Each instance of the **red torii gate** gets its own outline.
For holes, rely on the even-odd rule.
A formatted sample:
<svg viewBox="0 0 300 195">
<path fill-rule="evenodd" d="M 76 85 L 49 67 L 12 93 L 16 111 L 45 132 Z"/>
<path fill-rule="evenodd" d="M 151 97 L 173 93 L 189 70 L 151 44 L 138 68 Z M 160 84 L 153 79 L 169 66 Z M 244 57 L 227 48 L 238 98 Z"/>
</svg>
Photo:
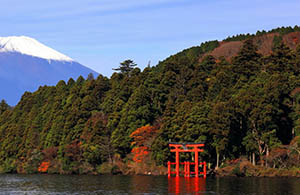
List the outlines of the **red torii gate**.
<svg viewBox="0 0 300 195">
<path fill-rule="evenodd" d="M 195 174 L 195 177 L 199 177 L 199 165 L 203 165 L 203 172 L 200 172 L 200 175 L 201 173 L 205 179 L 206 177 L 206 162 L 200 162 L 199 164 L 198 156 L 198 152 L 202 152 L 205 150 L 198 148 L 200 147 L 204 147 L 204 144 L 202 143 L 179 143 L 171 142 L 173 143 L 169 143 L 169 147 L 174 147 L 169 151 L 174 152 L 175 152 L 176 156 L 176 162 L 174 163 L 170 163 L 172 162 L 168 161 L 168 175 L 170 178 L 171 174 L 176 174 L 176 177 L 179 177 L 180 173 L 179 168 L 180 164 L 184 165 L 184 175 L 185 177 L 189 177 L 192 175 L 190 174 Z M 195 162 L 186 162 L 180 163 L 179 160 L 179 152 L 194 152 L 195 154 Z M 193 172 L 190 171 L 190 165 L 195 165 L 195 171 Z M 174 164 L 176 165 L 175 172 L 172 172 L 171 169 L 171 165 L 172 165 Z"/>
</svg>

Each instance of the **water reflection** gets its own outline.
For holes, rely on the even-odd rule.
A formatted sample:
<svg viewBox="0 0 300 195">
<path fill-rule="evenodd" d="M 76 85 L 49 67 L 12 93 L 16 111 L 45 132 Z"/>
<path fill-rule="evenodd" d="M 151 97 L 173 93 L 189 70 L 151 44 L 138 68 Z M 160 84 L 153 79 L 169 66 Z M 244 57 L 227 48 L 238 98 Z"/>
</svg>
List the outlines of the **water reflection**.
<svg viewBox="0 0 300 195">
<path fill-rule="evenodd" d="M 123 176 L 119 175 L 115 176 L 109 175 L 92 176 L 88 175 L 16 175 L 13 174 L 7 175 L 0 174 L 0 194 L 74 194 L 88 194 L 105 194 L 103 195 L 112 194 L 211 194 L 224 195 L 241 194 L 245 195 L 262 194 L 284 194 L 289 195 L 300 194 L 300 178 L 239 178 L 235 177 L 223 178 L 213 178 L 209 177 L 205 179 L 201 178 L 195 178 L 173 177 L 169 178 L 166 176 Z"/>
<path fill-rule="evenodd" d="M 289 195 L 300 194 L 300 178 L 271 178 L 245 177 L 247 178 L 228 177 L 223 178 L 208 178 L 206 182 L 207 183 L 206 187 L 206 191 L 209 192 L 222 195 L 233 194 L 243 194 L 247 195 L 260 194 L 276 194 L 280 195 L 282 194 Z"/>
<path fill-rule="evenodd" d="M 183 192 L 186 194 L 192 194 L 204 192 L 206 191 L 206 179 L 197 177 L 186 177 L 188 178 L 180 177 L 169 177 L 168 180 L 168 192 L 171 194 L 180 194 Z"/>
<path fill-rule="evenodd" d="M 151 186 L 151 185 L 153 181 L 151 177 L 141 177 L 143 178 L 136 176 L 132 176 L 131 183 L 132 183 L 131 186 L 132 190 L 130 191 L 137 192 L 143 192 L 141 193 L 148 192 L 150 190 Z"/>
</svg>

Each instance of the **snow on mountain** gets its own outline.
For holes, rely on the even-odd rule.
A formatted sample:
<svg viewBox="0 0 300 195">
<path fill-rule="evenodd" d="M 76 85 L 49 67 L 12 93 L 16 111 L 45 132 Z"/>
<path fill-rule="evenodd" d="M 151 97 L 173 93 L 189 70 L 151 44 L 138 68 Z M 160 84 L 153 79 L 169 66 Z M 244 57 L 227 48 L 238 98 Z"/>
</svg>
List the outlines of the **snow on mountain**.
<svg viewBox="0 0 300 195">
<path fill-rule="evenodd" d="M 73 61 L 72 59 L 67 56 L 56 51 L 46 46 L 34 39 L 29 37 L 23 36 L 11 36 L 7 37 L 0 37 L 0 52 L 15 52 L 23 54 L 50 60 L 69 61 Z"/>
<path fill-rule="evenodd" d="M 11 105 L 16 105 L 25 91 L 35 92 L 40 86 L 49 85 L 56 85 L 61 80 L 68 81 L 71 77 L 75 80 L 80 76 L 87 78 L 88 74 L 92 73 L 96 79 L 98 73 L 89 68 L 84 66 L 68 57 L 46 46 L 31 38 L 23 36 L 17 37 L 13 36 L 11 37 L 0 37 L 0 102 L 3 98 Z"/>
</svg>

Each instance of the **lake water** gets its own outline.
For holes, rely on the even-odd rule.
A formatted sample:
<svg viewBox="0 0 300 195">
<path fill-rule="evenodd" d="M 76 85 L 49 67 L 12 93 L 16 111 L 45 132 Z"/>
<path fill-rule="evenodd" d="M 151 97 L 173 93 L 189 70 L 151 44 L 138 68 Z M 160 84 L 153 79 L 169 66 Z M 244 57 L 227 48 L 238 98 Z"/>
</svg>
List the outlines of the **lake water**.
<svg viewBox="0 0 300 195">
<path fill-rule="evenodd" d="M 205 179 L 201 178 L 169 178 L 165 176 L 118 176 L 104 175 L 100 176 L 74 175 L 26 175 L 4 174 L 0 176 L 0 194 L 222 194 L 243 194 L 247 195 L 262 194 L 300 194 L 300 178 L 209 178 Z"/>
</svg>

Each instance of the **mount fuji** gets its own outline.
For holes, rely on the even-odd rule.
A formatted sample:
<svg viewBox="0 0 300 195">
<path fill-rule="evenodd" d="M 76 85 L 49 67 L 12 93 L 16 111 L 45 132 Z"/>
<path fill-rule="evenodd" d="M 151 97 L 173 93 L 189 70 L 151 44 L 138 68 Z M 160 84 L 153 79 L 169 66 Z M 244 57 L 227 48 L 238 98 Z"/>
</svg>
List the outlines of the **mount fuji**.
<svg viewBox="0 0 300 195">
<path fill-rule="evenodd" d="M 24 36 L 13 36 L 9 37 L 0 37 L 0 100 L 3 99 L 10 105 L 16 105 L 25 91 L 36 91 L 40 85 L 55 85 L 58 81 L 63 80 L 67 81 L 68 79 L 72 78 L 76 80 L 79 76 L 87 77 L 90 72 L 95 76 L 98 76 L 98 73 L 80 64 L 69 57 L 46 46 L 32 38 Z"/>
</svg>

